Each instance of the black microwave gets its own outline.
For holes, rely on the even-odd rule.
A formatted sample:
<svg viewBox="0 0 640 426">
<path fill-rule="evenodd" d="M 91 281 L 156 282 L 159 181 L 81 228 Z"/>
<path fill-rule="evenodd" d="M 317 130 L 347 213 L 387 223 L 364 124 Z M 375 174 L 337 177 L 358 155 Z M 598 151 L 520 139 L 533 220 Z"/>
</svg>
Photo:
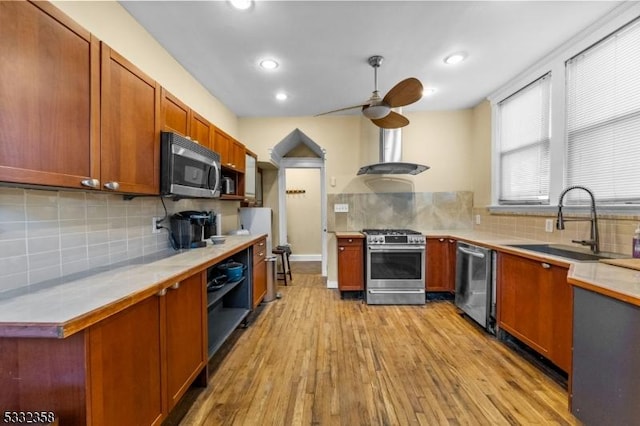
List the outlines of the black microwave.
<svg viewBox="0 0 640 426">
<path fill-rule="evenodd" d="M 161 194 L 184 198 L 215 198 L 220 196 L 220 183 L 221 179 L 220 158 L 219 154 L 197 143 L 178 134 L 170 132 L 161 132 Z"/>
</svg>

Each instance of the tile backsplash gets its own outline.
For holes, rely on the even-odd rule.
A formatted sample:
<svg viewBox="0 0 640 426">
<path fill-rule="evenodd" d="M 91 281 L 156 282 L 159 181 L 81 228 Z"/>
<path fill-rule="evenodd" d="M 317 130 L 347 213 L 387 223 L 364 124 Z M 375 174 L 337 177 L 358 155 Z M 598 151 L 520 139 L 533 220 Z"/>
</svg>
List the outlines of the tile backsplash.
<svg viewBox="0 0 640 426">
<path fill-rule="evenodd" d="M 121 195 L 94 192 L 42 190 L 0 187 L 0 292 L 23 287 L 51 279 L 159 252 L 170 248 L 167 231 L 163 230 L 159 233 L 152 233 L 152 218 L 166 215 L 159 197 L 139 197 L 125 201 Z M 184 210 L 212 210 L 223 215 L 223 225 L 228 224 L 227 228 L 233 229 L 238 223 L 234 220 L 238 203 L 218 200 L 164 200 L 169 214 Z"/>
<path fill-rule="evenodd" d="M 430 229 L 471 229 L 473 193 L 468 191 L 457 192 L 398 192 L 376 193 L 345 193 L 328 195 L 328 228 L 329 232 L 342 231 L 357 231 L 367 228 L 401 228 L 425 230 Z M 347 204 L 349 211 L 345 213 L 334 212 L 334 204 Z"/>
<path fill-rule="evenodd" d="M 473 208 L 473 215 L 480 215 L 480 224 L 475 224 L 474 229 L 511 237 L 531 239 L 555 244 L 576 245 L 570 240 L 585 240 L 590 238 L 590 225 L 589 221 L 573 222 L 567 222 L 565 230 L 559 231 L 555 229 L 555 215 L 533 214 L 522 214 L 490 213 L 487 208 Z M 634 232 L 640 221 L 640 217 L 636 215 L 621 216 L 603 215 L 598 215 L 598 225 L 601 251 L 631 255 L 631 246 Z M 553 220 L 553 232 L 545 232 L 545 223 L 547 219 Z M 583 218 L 588 218 L 588 214 L 582 214 Z M 571 215 L 564 214 L 569 218 Z"/>
</svg>

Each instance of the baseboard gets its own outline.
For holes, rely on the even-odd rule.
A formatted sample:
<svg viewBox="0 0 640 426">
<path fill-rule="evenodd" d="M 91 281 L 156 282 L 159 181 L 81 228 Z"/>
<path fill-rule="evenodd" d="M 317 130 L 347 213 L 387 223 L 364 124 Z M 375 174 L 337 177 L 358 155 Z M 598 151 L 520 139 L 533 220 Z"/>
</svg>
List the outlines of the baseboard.
<svg viewBox="0 0 640 426">
<path fill-rule="evenodd" d="M 337 281 L 327 280 L 327 288 L 336 289 L 338 288 L 338 283 Z"/>
<path fill-rule="evenodd" d="M 297 254 L 291 254 L 290 257 L 290 261 L 321 261 L 323 257 L 319 254 L 301 254 L 295 255 Z"/>
</svg>

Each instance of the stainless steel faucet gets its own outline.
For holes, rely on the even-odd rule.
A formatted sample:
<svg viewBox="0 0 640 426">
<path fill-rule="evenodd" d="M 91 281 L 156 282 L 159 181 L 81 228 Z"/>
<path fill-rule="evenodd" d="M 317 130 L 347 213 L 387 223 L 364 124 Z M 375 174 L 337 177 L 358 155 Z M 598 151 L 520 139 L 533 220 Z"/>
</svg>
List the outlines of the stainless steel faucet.
<svg viewBox="0 0 640 426">
<path fill-rule="evenodd" d="M 591 225 L 590 240 L 572 240 L 572 242 L 587 246 L 590 246 L 592 252 L 595 254 L 599 253 L 599 235 L 597 223 L 597 218 L 595 198 L 592 192 L 587 188 L 582 186 L 574 185 L 563 190 L 559 197 L 557 218 L 556 223 L 556 229 L 561 230 L 565 229 L 564 222 L 571 221 L 590 221 Z M 582 189 L 588 193 L 591 199 L 591 211 L 589 219 L 564 219 L 562 214 L 563 200 L 565 194 L 574 189 Z"/>
</svg>

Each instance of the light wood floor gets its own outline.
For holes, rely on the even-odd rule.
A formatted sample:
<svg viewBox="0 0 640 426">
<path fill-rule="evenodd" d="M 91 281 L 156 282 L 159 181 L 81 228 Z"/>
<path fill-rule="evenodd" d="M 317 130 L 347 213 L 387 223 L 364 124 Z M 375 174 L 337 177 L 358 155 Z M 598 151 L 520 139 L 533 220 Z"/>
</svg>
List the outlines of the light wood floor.
<svg viewBox="0 0 640 426">
<path fill-rule="evenodd" d="M 514 352 L 460 316 L 449 301 L 430 302 L 425 306 L 369 306 L 358 300 L 341 300 L 337 290 L 325 289 L 319 275 L 294 273 L 293 281 L 288 287 L 278 286 L 283 298 L 266 304 L 249 328 L 235 332 L 232 341 L 211 362 L 209 387 L 189 393 L 184 405 L 191 407 L 179 424 L 186 425 L 456 425 L 489 425 L 580 424 L 568 411 L 566 391 Z"/>
</svg>

